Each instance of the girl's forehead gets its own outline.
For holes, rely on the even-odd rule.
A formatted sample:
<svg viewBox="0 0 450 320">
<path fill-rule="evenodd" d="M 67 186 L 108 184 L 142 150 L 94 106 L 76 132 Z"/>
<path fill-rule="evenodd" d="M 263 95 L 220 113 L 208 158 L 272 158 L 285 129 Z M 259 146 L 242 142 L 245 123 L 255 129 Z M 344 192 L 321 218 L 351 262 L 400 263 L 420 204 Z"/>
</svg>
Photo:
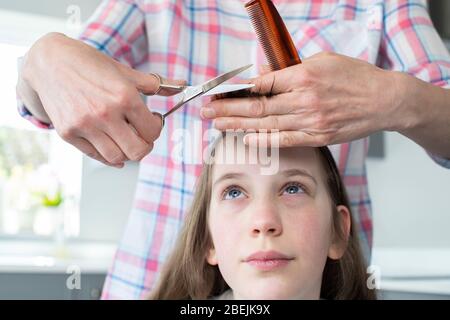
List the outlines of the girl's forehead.
<svg viewBox="0 0 450 320">
<path fill-rule="evenodd" d="M 245 145 L 241 142 L 233 143 L 234 144 L 219 143 L 215 149 L 214 170 L 214 177 L 226 171 L 241 172 L 251 175 L 251 174 L 260 175 L 262 167 L 267 167 L 270 161 L 270 166 L 278 168 L 274 175 L 280 172 L 290 169 L 300 169 L 308 171 L 314 176 L 318 176 L 320 173 L 319 165 L 320 166 L 316 148 L 308 147 L 272 148 L 267 149 L 259 148 L 252 148 Z"/>
</svg>

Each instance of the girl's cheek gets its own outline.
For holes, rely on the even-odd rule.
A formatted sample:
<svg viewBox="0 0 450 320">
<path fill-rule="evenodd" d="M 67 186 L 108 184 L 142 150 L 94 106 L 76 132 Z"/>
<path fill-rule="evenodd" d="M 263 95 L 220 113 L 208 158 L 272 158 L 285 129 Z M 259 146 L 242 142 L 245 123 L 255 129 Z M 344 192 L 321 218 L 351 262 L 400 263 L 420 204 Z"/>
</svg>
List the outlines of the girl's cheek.
<svg viewBox="0 0 450 320">
<path fill-rule="evenodd" d="M 297 219 L 293 219 L 283 224 L 290 230 L 285 232 L 290 232 L 292 237 L 294 238 L 293 242 L 300 244 L 305 250 L 311 253 L 316 253 L 321 252 L 328 247 L 330 239 L 331 227 L 323 215 L 315 210 L 304 212 L 300 215 L 299 215 Z"/>
<path fill-rule="evenodd" d="M 211 234 L 216 252 L 216 256 L 220 265 L 226 264 L 226 261 L 231 260 L 235 260 L 231 258 L 236 256 L 237 253 L 236 248 L 239 243 L 243 246 L 242 239 L 242 227 L 238 224 L 230 222 L 228 219 L 222 219 L 216 216 L 216 219 L 212 220 L 210 224 L 210 228 Z"/>
<path fill-rule="evenodd" d="M 217 238 L 218 241 L 226 241 L 228 238 L 237 240 L 239 235 L 244 231 L 245 225 L 244 223 L 245 209 L 247 205 L 244 200 L 237 199 L 235 200 L 224 200 L 218 203 L 212 204 L 210 214 L 210 226 L 213 238 Z"/>
<path fill-rule="evenodd" d="M 225 200 L 221 199 L 219 200 L 215 200 L 214 204 L 212 204 L 212 209 L 213 207 L 214 212 L 222 216 L 223 216 L 227 217 L 225 218 L 231 221 L 249 205 L 249 200 L 245 198 L 238 198 L 240 199 Z"/>
</svg>

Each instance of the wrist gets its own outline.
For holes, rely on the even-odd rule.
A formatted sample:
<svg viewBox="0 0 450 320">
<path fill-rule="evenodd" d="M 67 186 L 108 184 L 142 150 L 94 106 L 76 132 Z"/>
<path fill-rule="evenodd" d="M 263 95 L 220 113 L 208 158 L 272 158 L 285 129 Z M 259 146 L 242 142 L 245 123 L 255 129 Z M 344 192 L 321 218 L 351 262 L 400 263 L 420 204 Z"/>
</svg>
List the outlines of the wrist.
<svg viewBox="0 0 450 320">
<path fill-rule="evenodd" d="M 44 123 L 52 123 L 40 99 L 39 92 L 46 89 L 42 88 L 42 86 L 45 82 L 42 78 L 49 72 L 49 68 L 51 65 L 50 59 L 53 43 L 65 35 L 54 33 L 50 33 L 39 39 L 30 49 L 19 64 L 18 73 L 18 79 L 16 89 L 18 98 L 26 107 L 36 119 Z"/>
<path fill-rule="evenodd" d="M 385 92 L 387 92 L 388 102 L 387 110 L 388 110 L 385 130 L 394 131 L 401 133 L 407 132 L 421 126 L 423 121 L 425 120 L 423 113 L 423 97 L 422 93 L 424 82 L 412 76 L 402 72 L 392 71 L 385 71 L 389 79 L 385 82 L 388 87 Z M 420 112 L 422 109 L 422 115 Z"/>
<path fill-rule="evenodd" d="M 53 32 L 47 34 L 36 41 L 26 54 L 24 57 L 20 74 L 21 78 L 32 88 L 36 91 L 38 85 L 42 82 L 42 76 L 48 73 L 52 65 L 51 61 L 55 58 L 52 53 L 53 52 L 52 48 L 56 45 L 58 45 L 57 42 L 66 37 L 64 34 Z"/>
</svg>

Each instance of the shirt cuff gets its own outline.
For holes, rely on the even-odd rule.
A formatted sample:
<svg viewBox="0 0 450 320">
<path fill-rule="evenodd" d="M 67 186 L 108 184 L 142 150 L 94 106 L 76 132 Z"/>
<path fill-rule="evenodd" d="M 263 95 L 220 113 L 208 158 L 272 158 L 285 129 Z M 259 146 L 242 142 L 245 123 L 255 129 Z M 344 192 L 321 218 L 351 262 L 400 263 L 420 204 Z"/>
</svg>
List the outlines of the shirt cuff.
<svg viewBox="0 0 450 320">
<path fill-rule="evenodd" d="M 26 119 L 36 126 L 36 127 L 44 129 L 54 129 L 53 125 L 41 121 L 34 117 L 31 113 L 26 107 L 20 100 L 17 100 L 18 104 L 18 110 L 20 115 L 25 119 Z"/>
</svg>

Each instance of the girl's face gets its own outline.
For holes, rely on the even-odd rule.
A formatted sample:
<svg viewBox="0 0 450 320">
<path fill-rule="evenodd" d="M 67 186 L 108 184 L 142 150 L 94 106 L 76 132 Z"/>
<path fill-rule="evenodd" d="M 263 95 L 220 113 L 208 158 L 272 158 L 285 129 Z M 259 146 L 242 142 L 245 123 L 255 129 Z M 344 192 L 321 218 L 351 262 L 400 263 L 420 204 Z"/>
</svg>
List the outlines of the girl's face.
<svg viewBox="0 0 450 320">
<path fill-rule="evenodd" d="M 324 177 L 316 151 L 312 148 L 299 147 L 279 149 L 279 171 L 273 175 L 261 175 L 260 166 L 256 164 L 215 164 L 212 173 L 212 192 L 209 213 L 209 226 L 213 242 L 213 246 L 207 256 L 208 263 L 218 266 L 226 282 L 233 290 L 235 299 L 318 299 L 320 295 L 321 279 L 327 256 L 333 259 L 339 259 L 345 251 L 346 242 L 333 235 L 332 205 L 324 181 Z M 350 229 L 350 214 L 345 206 L 337 206 L 338 213 L 342 216 L 342 227 L 347 236 Z M 222 159 L 225 144 L 219 144 L 216 149 L 216 158 Z M 238 141 L 237 153 L 249 151 L 247 147 Z"/>
</svg>

